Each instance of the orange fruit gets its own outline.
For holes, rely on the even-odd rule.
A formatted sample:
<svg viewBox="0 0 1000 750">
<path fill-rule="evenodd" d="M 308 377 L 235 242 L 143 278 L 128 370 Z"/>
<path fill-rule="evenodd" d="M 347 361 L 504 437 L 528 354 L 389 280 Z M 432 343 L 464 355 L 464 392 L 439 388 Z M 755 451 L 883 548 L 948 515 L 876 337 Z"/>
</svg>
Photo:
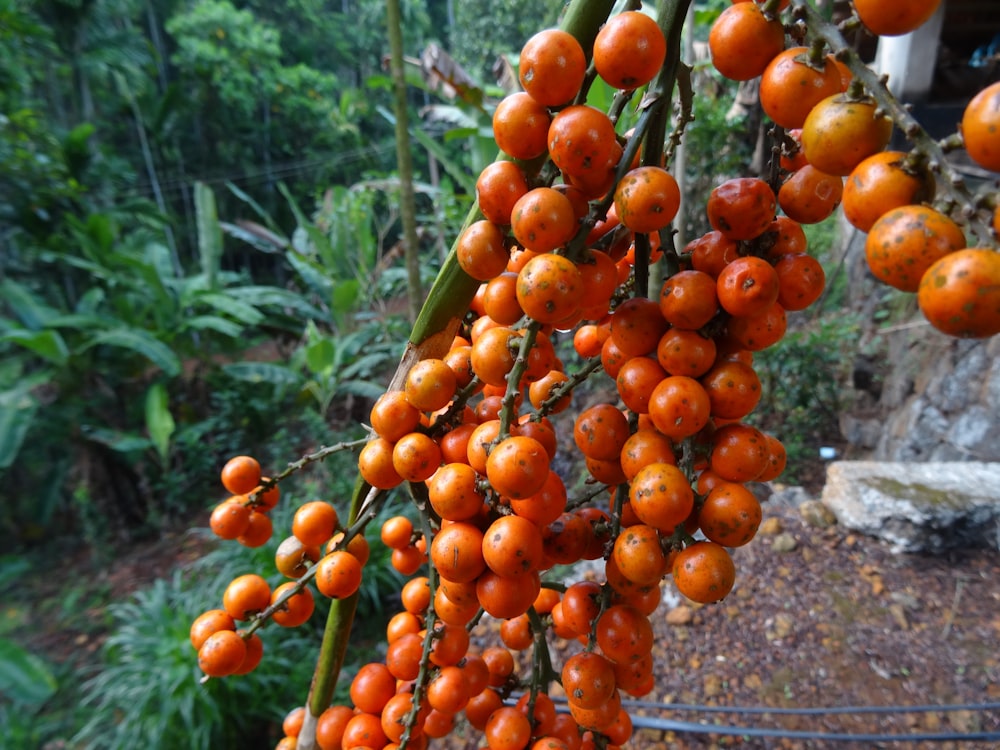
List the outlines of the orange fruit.
<svg viewBox="0 0 1000 750">
<path fill-rule="evenodd" d="M 995 250 L 983 248 L 971 248 L 956 251 L 945 256 L 932 265 L 923 276 L 918 291 L 918 302 L 925 317 L 935 328 L 949 335 L 965 338 L 985 338 L 1000 333 L 1000 254 Z"/>
<path fill-rule="evenodd" d="M 1000 105 L 1000 82 L 989 85 L 981 91 L 970 101 L 965 110 L 961 124 L 961 130 L 966 150 L 971 158 L 983 168 L 996 172 L 1000 172 Z"/>
</svg>

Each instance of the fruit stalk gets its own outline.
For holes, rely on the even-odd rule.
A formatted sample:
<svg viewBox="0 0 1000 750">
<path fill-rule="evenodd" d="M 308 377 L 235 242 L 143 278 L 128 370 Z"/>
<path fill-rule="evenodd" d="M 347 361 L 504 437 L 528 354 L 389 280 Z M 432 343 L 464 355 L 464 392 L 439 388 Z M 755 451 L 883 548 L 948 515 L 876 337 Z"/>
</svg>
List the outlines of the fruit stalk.
<svg viewBox="0 0 1000 750">
<path fill-rule="evenodd" d="M 295 461 L 290 463 L 283 471 L 273 477 L 263 480 L 260 485 L 249 497 L 252 505 L 258 496 L 269 491 L 289 476 L 303 469 L 312 463 L 324 460 L 331 455 L 346 450 L 355 450 L 365 444 L 366 438 L 352 441 L 345 441 L 329 446 L 323 446 L 313 453 L 307 454 Z"/>
<path fill-rule="evenodd" d="M 459 267 L 454 243 L 413 326 L 405 351 L 388 388 L 398 388 L 415 362 L 425 358 L 442 356 L 449 348 L 479 284 Z M 357 594 L 346 599 L 333 602 L 324 632 L 322 644 L 307 704 L 306 718 L 297 743 L 298 750 L 315 750 L 316 719 L 330 703 L 334 687 L 343 663 L 357 602 Z M 573 0 L 565 14 L 560 27 L 577 37 L 585 50 L 590 50 L 597 33 L 614 5 L 613 0 Z M 352 497 L 349 522 L 354 522 L 367 508 L 372 488 L 359 477 Z M 478 205 L 474 205 L 465 221 L 466 227 L 479 217 Z"/>
<path fill-rule="evenodd" d="M 406 750 L 411 739 L 414 726 L 425 698 L 431 667 L 430 656 L 433 642 L 438 635 L 435 630 L 438 620 L 435 611 L 431 606 L 428 610 L 424 625 L 426 629 L 422 656 L 420 662 L 418 675 L 415 681 L 412 696 L 413 705 L 411 710 L 404 720 L 405 728 L 399 744 L 401 750 Z M 425 496 L 420 503 L 420 520 L 425 539 L 430 540 L 433 534 L 427 508 L 429 504 Z M 433 565 L 428 565 L 428 585 L 432 603 L 438 586 L 437 573 Z"/>
<path fill-rule="evenodd" d="M 677 84 L 680 61 L 681 39 L 684 23 L 691 0 L 669 0 L 660 7 L 657 19 L 667 41 L 667 55 L 663 68 L 650 86 L 643 103 L 652 101 L 651 107 L 654 111 L 644 143 L 641 164 L 659 166 L 663 158 L 669 116 L 674 88 Z M 649 268 L 650 246 L 648 235 L 636 235 L 635 296 L 649 297 Z M 686 118 L 683 112 L 677 130 L 681 131 L 686 123 Z M 673 135 L 679 141 L 680 131 Z"/>
<path fill-rule="evenodd" d="M 810 38 L 824 41 L 833 51 L 837 58 L 848 66 L 855 80 L 860 82 L 882 110 L 904 134 L 911 143 L 928 157 L 930 166 L 944 177 L 940 182 L 940 189 L 957 204 L 971 208 L 976 207 L 976 200 L 966 186 L 963 178 L 951 166 L 938 142 L 928 133 L 908 110 L 888 89 L 884 80 L 868 67 L 850 47 L 836 26 L 824 20 L 817 11 L 804 2 L 797 0 L 794 9 L 797 17 L 805 20 Z M 964 222 L 976 237 L 980 247 L 996 246 L 992 232 L 987 223 L 974 212 L 962 215 Z"/>
<path fill-rule="evenodd" d="M 357 605 L 359 594 L 355 593 L 344 599 L 332 600 L 306 705 L 305 719 L 297 741 L 297 750 L 316 750 L 316 721 L 331 703 L 334 690 L 344 660 Z M 386 494 L 369 488 L 366 496 L 360 490 L 367 485 L 359 476 L 356 482 L 355 490 L 348 516 L 348 523 L 352 528 L 363 514 L 362 506 L 370 507 L 377 496 Z M 345 545 L 348 538 L 345 533 Z"/>
</svg>

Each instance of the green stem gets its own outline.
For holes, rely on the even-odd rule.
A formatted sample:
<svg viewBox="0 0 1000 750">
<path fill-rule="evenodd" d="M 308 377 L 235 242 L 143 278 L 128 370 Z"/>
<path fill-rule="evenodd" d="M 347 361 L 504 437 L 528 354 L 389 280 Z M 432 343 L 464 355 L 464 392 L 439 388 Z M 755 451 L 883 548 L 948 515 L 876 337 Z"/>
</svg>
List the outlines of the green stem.
<svg viewBox="0 0 1000 750">
<path fill-rule="evenodd" d="M 563 397 L 572 392 L 574 388 L 588 379 L 591 374 L 602 367 L 602 363 L 599 357 L 594 357 L 577 372 L 572 375 L 565 381 L 552 389 L 551 394 L 546 400 L 541 403 L 536 413 L 538 417 L 547 416 Z"/>
<path fill-rule="evenodd" d="M 667 40 L 667 56 L 664 66 L 649 89 L 664 98 L 661 118 L 654 122 L 646 147 L 653 149 L 647 158 L 645 151 L 643 163 L 658 165 L 665 139 L 668 116 L 671 109 L 671 101 L 681 65 L 680 56 L 684 23 L 692 0 L 666 0 L 660 8 L 657 16 L 657 20 Z"/>
<path fill-rule="evenodd" d="M 611 485 L 598 484 L 591 491 L 572 499 L 567 502 L 565 510 L 568 512 L 587 505 L 596 498 L 607 493 Z"/>
<path fill-rule="evenodd" d="M 657 20 L 667 40 L 667 56 L 664 66 L 651 83 L 638 106 L 640 116 L 626 145 L 616 171 L 614 185 L 618 184 L 631 167 L 632 162 L 639 148 L 643 148 L 642 163 L 659 165 L 662 156 L 672 93 L 680 63 L 681 34 L 686 13 L 691 0 L 668 0 L 660 9 Z M 588 218 L 582 222 L 580 230 L 567 246 L 566 256 L 578 263 L 583 257 L 585 239 L 598 219 L 605 217 L 614 199 L 614 188 L 607 196 L 594 206 Z"/>
<path fill-rule="evenodd" d="M 465 274 L 458 265 L 454 245 L 434 283 L 412 330 L 410 341 L 414 346 L 426 345 L 431 341 L 437 339 L 445 352 L 480 283 Z M 560 27 L 577 38 L 589 58 L 597 33 L 614 6 L 614 0 L 573 0 L 565 12 Z M 466 226 L 481 217 L 475 205 L 466 221 Z"/>
<path fill-rule="evenodd" d="M 652 120 L 662 103 L 661 99 L 654 97 L 642 112 L 626 145 L 616 170 L 614 185 L 617 185 L 628 171 L 635 156 L 644 141 Z M 583 259 L 586 237 L 599 219 L 605 218 L 610 207 L 614 201 L 614 188 L 602 200 L 593 206 L 588 217 L 582 221 L 580 229 L 567 246 L 565 256 L 576 263 Z"/>
<path fill-rule="evenodd" d="M 317 719 L 331 704 L 335 686 L 344 662 L 359 597 L 358 592 L 342 600 L 332 600 L 306 704 L 305 718 L 296 744 L 297 750 L 314 750 L 318 748 L 315 737 Z M 383 491 L 374 491 L 359 475 L 348 514 L 348 523 L 351 529 L 358 523 L 361 530 L 376 513 L 380 502 L 388 495 Z M 314 565 L 303 577 L 316 574 Z"/>
<path fill-rule="evenodd" d="M 498 439 L 502 440 L 510 435 L 510 427 L 516 411 L 516 402 L 519 392 L 521 379 L 527 367 L 527 359 L 535 343 L 541 324 L 533 320 L 528 326 L 521 340 L 517 357 L 511 370 L 507 376 L 507 385 L 499 417 L 500 425 Z"/>
<path fill-rule="evenodd" d="M 694 94 L 691 76 L 692 69 L 688 65 L 680 63 L 677 68 L 677 74 L 676 78 L 680 105 L 680 111 L 677 119 L 677 123 L 670 135 L 664 155 L 665 163 L 671 163 L 688 124 L 694 121 L 693 105 L 694 99 Z"/>
<path fill-rule="evenodd" d="M 426 632 L 418 674 L 413 688 L 411 712 L 404 719 L 404 730 L 399 745 L 401 750 L 406 750 L 419 714 L 432 669 L 430 658 L 433 642 L 439 636 L 436 630 L 437 616 L 434 607 L 435 596 L 438 584 L 436 570 L 433 565 L 429 565 L 427 574 L 430 597 L 424 618 L 424 625 Z M 429 502 L 426 496 L 426 489 L 413 484 L 413 489 L 421 495 L 417 500 L 423 533 L 428 541 L 433 537 L 433 530 L 428 511 Z"/>
<path fill-rule="evenodd" d="M 616 489 L 610 521 L 611 530 L 610 539 L 617 539 L 621 529 L 621 517 L 624 504 L 628 499 L 629 488 L 627 484 L 619 484 Z M 601 587 L 601 593 L 599 610 L 594 620 L 588 637 L 587 650 L 592 651 L 596 645 L 596 628 L 601 616 L 611 604 L 611 587 L 606 581 Z"/>
<path fill-rule="evenodd" d="M 555 673 L 552 665 L 546 637 L 547 628 L 534 608 L 530 607 L 527 613 L 533 637 L 532 670 L 529 692 L 527 716 L 534 730 L 536 726 L 534 714 L 537 696 L 539 692 L 548 693 L 548 686 L 555 678 Z"/>
<path fill-rule="evenodd" d="M 770 19 L 779 17 L 781 0 L 768 0 L 762 4 L 761 9 L 764 15 Z"/>
<path fill-rule="evenodd" d="M 634 235 L 635 255 L 635 263 L 634 268 L 635 280 L 634 297 L 649 298 L 649 266 L 651 251 L 651 244 L 648 234 L 638 233 Z"/>
<path fill-rule="evenodd" d="M 784 141 L 785 133 L 783 128 L 775 124 L 769 134 L 772 145 L 770 158 L 768 162 L 768 170 L 767 181 L 773 192 L 777 195 L 781 185 L 781 169 L 780 165 L 781 151 L 781 145 Z"/>
</svg>

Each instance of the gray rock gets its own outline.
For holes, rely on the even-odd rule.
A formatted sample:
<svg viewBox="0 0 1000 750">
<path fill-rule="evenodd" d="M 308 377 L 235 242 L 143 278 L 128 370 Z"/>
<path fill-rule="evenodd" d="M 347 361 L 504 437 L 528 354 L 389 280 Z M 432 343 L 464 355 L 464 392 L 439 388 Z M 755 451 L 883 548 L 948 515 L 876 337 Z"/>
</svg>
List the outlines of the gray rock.
<svg viewBox="0 0 1000 750">
<path fill-rule="evenodd" d="M 946 361 L 954 358 L 954 366 L 950 373 L 942 373 L 928 389 L 928 394 L 944 413 L 959 412 L 969 407 L 971 398 L 976 396 L 969 387 L 971 383 L 980 382 L 987 368 L 988 362 L 985 347 L 974 342 L 963 341 L 956 344 L 952 357 L 945 357 Z"/>
<path fill-rule="evenodd" d="M 842 414 L 839 421 L 841 433 L 846 441 L 857 448 L 871 449 L 877 446 L 885 428 L 884 419 L 859 417 L 849 414 Z"/>
<path fill-rule="evenodd" d="M 1000 359 L 994 359 L 991 369 L 986 379 L 983 394 L 985 406 L 995 413 L 1000 410 Z"/>
<path fill-rule="evenodd" d="M 746 483 L 747 490 L 748 488 L 760 503 L 764 503 L 769 501 L 772 497 L 774 493 L 773 487 L 769 483 L 751 482 Z"/>
<path fill-rule="evenodd" d="M 830 508 L 820 501 L 810 500 L 800 505 L 799 510 L 801 516 L 804 522 L 810 526 L 817 528 L 828 528 L 838 522 L 837 516 L 832 512 Z"/>
<path fill-rule="evenodd" d="M 896 551 L 938 553 L 956 546 L 991 546 L 1000 550 L 1000 463 L 959 462 L 949 463 L 889 463 L 857 461 L 853 462 L 834 462 L 828 466 L 822 501 L 845 527 L 889 541 Z"/>
<path fill-rule="evenodd" d="M 769 501 L 771 505 L 780 506 L 797 507 L 811 498 L 808 493 L 802 486 L 775 486 Z"/>
<path fill-rule="evenodd" d="M 958 462 L 976 460 L 976 457 L 970 456 L 968 451 L 963 450 L 951 444 L 943 443 L 935 447 L 927 460 L 931 462 Z"/>
<path fill-rule="evenodd" d="M 996 416 L 987 411 L 983 406 L 975 405 L 963 414 L 954 422 L 948 435 L 950 443 L 979 457 L 989 460 L 995 460 L 1000 457 L 1000 434 L 996 433 L 997 421 Z"/>
<path fill-rule="evenodd" d="M 787 532 L 783 532 L 775 536 L 771 546 L 773 552 L 780 553 L 787 553 L 795 551 L 798 547 L 798 543 L 795 537 L 791 534 Z"/>
</svg>

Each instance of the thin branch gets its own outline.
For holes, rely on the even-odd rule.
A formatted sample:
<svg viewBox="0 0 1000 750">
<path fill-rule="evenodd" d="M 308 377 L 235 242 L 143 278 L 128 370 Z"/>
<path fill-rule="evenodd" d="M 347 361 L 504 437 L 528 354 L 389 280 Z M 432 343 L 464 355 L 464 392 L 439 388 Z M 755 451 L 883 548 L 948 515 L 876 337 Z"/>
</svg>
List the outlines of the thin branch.
<svg viewBox="0 0 1000 750">
<path fill-rule="evenodd" d="M 313 453 L 304 455 L 296 461 L 288 464 L 287 468 L 277 475 L 262 482 L 256 490 L 248 496 L 249 505 L 252 507 L 257 504 L 258 496 L 265 493 L 293 474 L 303 469 L 310 464 L 324 460 L 333 454 L 347 450 L 353 450 L 364 446 L 369 438 L 363 438 L 358 440 L 341 442 L 330 446 L 324 446 Z"/>
<path fill-rule="evenodd" d="M 860 81 L 877 103 L 881 111 L 890 118 L 914 146 L 928 155 L 930 168 L 941 174 L 944 179 L 939 181 L 939 189 L 958 205 L 969 209 L 961 211 L 961 219 L 973 233 L 982 247 L 997 246 L 991 228 L 975 211 L 977 200 L 967 187 L 964 179 L 950 164 L 941 146 L 923 127 L 910 112 L 887 88 L 886 81 L 869 68 L 848 44 L 837 27 L 827 22 L 812 8 L 801 0 L 797 0 L 794 10 L 797 18 L 806 20 L 809 38 L 823 41 L 833 50 L 836 57 L 847 65 L 856 81 Z"/>
</svg>

